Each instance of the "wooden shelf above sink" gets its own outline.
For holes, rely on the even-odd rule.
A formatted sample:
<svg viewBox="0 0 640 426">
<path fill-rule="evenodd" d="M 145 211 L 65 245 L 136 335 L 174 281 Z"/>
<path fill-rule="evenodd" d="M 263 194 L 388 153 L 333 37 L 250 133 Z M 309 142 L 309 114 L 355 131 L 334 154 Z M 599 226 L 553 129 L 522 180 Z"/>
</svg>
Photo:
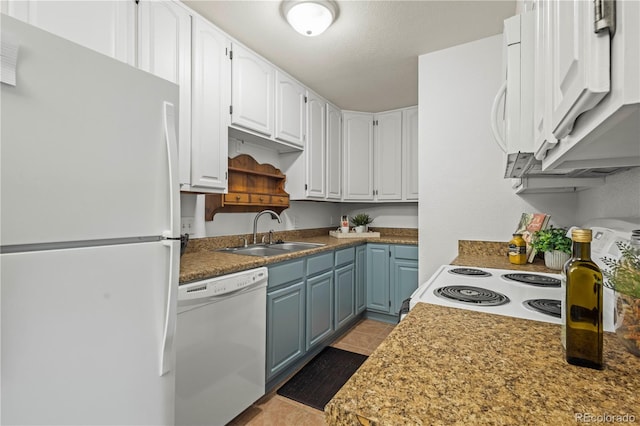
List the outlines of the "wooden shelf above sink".
<svg viewBox="0 0 640 426">
<path fill-rule="evenodd" d="M 243 154 L 228 160 L 228 194 L 209 194 L 205 196 L 205 221 L 211 221 L 216 213 L 223 212 L 258 212 L 269 208 L 279 213 L 289 207 L 289 194 L 284 191 L 286 176 L 280 170 L 269 164 L 260 164 L 249 155 Z"/>
</svg>

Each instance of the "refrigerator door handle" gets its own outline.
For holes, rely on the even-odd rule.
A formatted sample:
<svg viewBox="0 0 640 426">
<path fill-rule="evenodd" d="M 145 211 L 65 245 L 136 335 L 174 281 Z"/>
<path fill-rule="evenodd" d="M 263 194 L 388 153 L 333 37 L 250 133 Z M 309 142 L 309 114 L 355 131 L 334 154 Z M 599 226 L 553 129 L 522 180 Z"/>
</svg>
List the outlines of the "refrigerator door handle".
<svg viewBox="0 0 640 426">
<path fill-rule="evenodd" d="M 167 304 L 165 313 L 163 339 L 160 350 L 160 364 L 159 375 L 163 376 L 169 372 L 175 364 L 175 354 L 174 345 L 177 317 L 177 299 L 178 295 L 177 286 L 177 274 L 179 267 L 179 255 L 176 259 L 176 253 L 179 253 L 179 242 L 175 240 L 164 240 L 163 243 L 169 250 L 169 264 L 167 290 Z"/>
<path fill-rule="evenodd" d="M 179 200 L 178 169 L 178 152 L 176 132 L 176 123 L 175 108 L 173 104 L 165 101 L 163 107 L 164 111 L 163 115 L 164 129 L 166 143 L 168 163 L 169 192 L 170 214 L 170 229 L 165 231 L 162 235 L 166 238 L 179 238 Z"/>
</svg>

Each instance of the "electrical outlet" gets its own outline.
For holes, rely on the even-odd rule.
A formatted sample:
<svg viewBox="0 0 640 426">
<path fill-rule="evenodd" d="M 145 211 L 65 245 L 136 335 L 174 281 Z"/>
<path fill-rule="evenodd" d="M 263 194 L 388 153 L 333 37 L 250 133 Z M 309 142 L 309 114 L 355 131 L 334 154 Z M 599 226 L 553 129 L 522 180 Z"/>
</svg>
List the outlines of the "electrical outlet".
<svg viewBox="0 0 640 426">
<path fill-rule="evenodd" d="M 181 220 L 181 234 L 193 234 L 195 229 L 194 222 L 195 218 L 193 217 L 182 217 Z"/>
</svg>

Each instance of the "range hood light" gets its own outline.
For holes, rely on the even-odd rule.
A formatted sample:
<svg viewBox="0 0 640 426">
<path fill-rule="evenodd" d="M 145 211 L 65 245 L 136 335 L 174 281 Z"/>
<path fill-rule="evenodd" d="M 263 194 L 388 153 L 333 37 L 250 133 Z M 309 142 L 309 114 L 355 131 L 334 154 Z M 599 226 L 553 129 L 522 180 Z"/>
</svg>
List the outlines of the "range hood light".
<svg viewBox="0 0 640 426">
<path fill-rule="evenodd" d="M 304 0 L 300 1 L 287 1 L 283 2 L 283 12 L 286 19 L 291 26 L 298 32 L 303 35 L 311 37 L 319 35 L 327 29 L 334 21 L 337 15 L 337 5 L 333 2 L 325 0 Z"/>
</svg>

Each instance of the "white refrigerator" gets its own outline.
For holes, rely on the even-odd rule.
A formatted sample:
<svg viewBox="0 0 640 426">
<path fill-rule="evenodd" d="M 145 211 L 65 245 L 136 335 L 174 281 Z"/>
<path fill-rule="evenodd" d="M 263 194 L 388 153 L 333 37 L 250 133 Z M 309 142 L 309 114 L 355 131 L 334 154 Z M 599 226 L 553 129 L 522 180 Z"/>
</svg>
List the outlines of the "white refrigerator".
<svg viewBox="0 0 640 426">
<path fill-rule="evenodd" d="M 1 14 L 2 39 L 0 244 L 1 390 L 0 420 L 2 424 L 162 425 L 174 423 L 175 354 L 174 341 L 180 246 L 176 126 L 178 86 Z M 17 46 L 17 59 L 13 67 L 12 53 Z M 10 81 L 15 70 L 15 87 Z"/>
</svg>

